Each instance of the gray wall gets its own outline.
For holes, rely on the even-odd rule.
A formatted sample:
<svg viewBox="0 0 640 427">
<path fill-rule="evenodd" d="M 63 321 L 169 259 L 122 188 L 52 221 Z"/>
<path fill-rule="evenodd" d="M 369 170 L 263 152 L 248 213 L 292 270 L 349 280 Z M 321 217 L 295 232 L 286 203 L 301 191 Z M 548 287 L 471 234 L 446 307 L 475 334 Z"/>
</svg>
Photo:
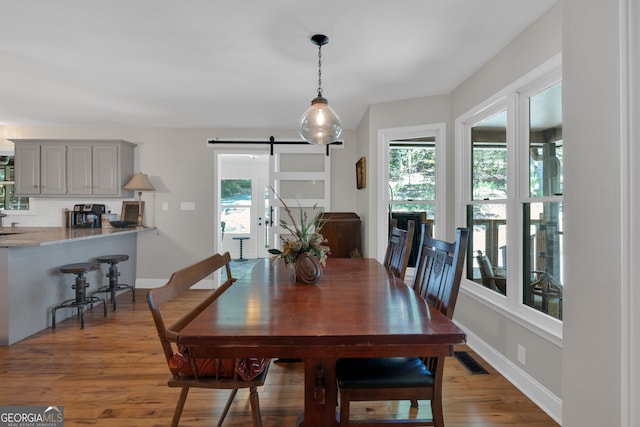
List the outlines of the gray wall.
<svg viewBox="0 0 640 427">
<path fill-rule="evenodd" d="M 631 166 L 640 164 L 640 150 L 632 147 L 640 139 L 640 120 L 630 120 L 626 148 L 629 176 L 629 188 L 623 194 L 623 200 L 629 200 L 629 209 L 628 214 L 625 218 L 625 226 L 623 235 L 628 237 L 628 246 L 627 259 L 631 265 L 629 267 L 629 275 L 625 283 L 625 300 L 628 304 L 629 312 L 628 329 L 623 337 L 628 343 L 628 353 L 625 345 L 621 349 L 623 365 L 623 388 L 627 387 L 626 378 L 628 382 L 628 396 L 623 396 L 623 414 L 628 411 L 628 425 L 635 426 L 640 425 L 640 409 L 636 403 L 640 400 L 640 371 L 637 367 L 637 362 L 640 358 L 640 315 L 636 307 L 640 307 L 640 293 L 632 289 L 640 280 L 640 263 L 634 261 L 640 260 L 640 228 L 634 220 L 640 217 L 640 198 L 636 195 L 640 193 L 640 169 Z M 629 46 L 630 58 L 628 73 L 631 81 L 629 91 L 630 98 L 629 110 L 636 118 L 640 108 L 640 42 L 640 4 L 636 1 L 632 1 L 628 13 L 623 13 L 623 16 L 628 16 L 631 24 L 626 40 Z"/>
<path fill-rule="evenodd" d="M 358 193 L 358 208 L 367 210 L 362 214 L 366 229 L 363 245 L 364 255 L 370 257 L 376 257 L 376 251 L 379 244 L 386 245 L 386 240 L 386 232 L 380 233 L 376 226 L 378 220 L 379 200 L 382 192 L 387 190 L 378 188 L 378 174 L 376 168 L 378 161 L 379 148 L 378 131 L 382 129 L 394 128 L 428 124 L 448 123 L 450 119 L 450 95 L 441 95 L 440 96 L 424 97 L 386 103 L 371 105 L 365 115 L 358 132 L 358 151 L 366 156 L 369 172 L 367 183 L 367 189 Z M 453 144 L 447 144 L 447 163 L 451 164 L 453 160 Z M 450 174 L 448 181 L 453 183 L 453 167 L 447 167 Z M 446 186 L 451 190 L 445 193 L 453 193 L 453 184 Z M 380 235 L 385 238 L 383 242 L 378 242 Z M 448 139 L 450 136 L 450 130 L 448 125 L 447 130 Z"/>
<path fill-rule="evenodd" d="M 585 2 L 578 0 L 563 0 L 564 114 L 565 163 L 566 265 L 567 276 L 565 306 L 563 363 L 562 368 L 564 425 L 570 427 L 590 425 L 639 426 L 638 413 L 638 337 L 637 300 L 638 229 L 636 224 L 640 211 L 637 200 L 640 181 L 637 171 L 637 133 L 629 135 L 629 131 L 638 130 L 638 110 L 629 111 L 627 103 L 630 88 L 634 88 L 635 101 L 639 101 L 637 89 L 640 79 L 638 72 L 638 4 L 636 0 Z M 627 51 L 627 25 L 635 25 L 634 50 Z M 628 52 L 635 67 L 631 73 L 626 65 Z M 633 5 L 633 16 L 624 9 Z"/>
</svg>

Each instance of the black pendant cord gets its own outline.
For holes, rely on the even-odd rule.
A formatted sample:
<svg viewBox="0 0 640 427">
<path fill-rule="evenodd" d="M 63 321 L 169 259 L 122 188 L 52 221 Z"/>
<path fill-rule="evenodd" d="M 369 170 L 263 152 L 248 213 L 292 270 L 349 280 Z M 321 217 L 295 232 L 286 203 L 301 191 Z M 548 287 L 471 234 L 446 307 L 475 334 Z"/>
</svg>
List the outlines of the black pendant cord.
<svg viewBox="0 0 640 427">
<path fill-rule="evenodd" d="M 322 45 L 319 45 L 318 58 L 318 90 L 317 88 L 318 97 L 322 97 L 322 76 L 321 67 L 322 63 L 321 60 L 322 56 L 321 51 Z"/>
<path fill-rule="evenodd" d="M 322 97 L 322 74 L 321 70 L 322 60 L 321 62 L 322 56 L 321 49 L 323 45 L 327 44 L 329 42 L 329 38 L 325 35 L 321 34 L 316 34 L 311 37 L 312 43 L 317 45 L 319 49 L 318 52 L 318 87 L 317 94 L 318 92 L 318 97 Z"/>
</svg>

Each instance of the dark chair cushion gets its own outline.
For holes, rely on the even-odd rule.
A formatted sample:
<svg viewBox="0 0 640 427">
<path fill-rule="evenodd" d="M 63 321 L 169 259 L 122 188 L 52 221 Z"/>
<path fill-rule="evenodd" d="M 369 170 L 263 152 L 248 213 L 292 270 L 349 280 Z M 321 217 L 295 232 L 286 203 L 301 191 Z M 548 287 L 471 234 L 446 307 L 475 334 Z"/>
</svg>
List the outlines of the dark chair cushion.
<svg viewBox="0 0 640 427">
<path fill-rule="evenodd" d="M 418 387 L 433 387 L 434 379 L 431 373 L 426 367 L 420 358 L 395 357 L 397 358 L 363 358 L 341 359 L 337 362 L 337 380 L 340 388 L 395 388 Z"/>
</svg>

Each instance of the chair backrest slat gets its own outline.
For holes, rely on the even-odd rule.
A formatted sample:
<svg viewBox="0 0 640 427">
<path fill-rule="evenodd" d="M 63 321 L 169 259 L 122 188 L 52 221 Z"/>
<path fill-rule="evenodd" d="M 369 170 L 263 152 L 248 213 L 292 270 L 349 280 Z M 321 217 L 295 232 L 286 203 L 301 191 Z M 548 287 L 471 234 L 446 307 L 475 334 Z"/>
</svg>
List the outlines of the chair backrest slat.
<svg viewBox="0 0 640 427">
<path fill-rule="evenodd" d="M 414 274 L 413 287 L 424 299 L 450 318 L 452 319 L 460 285 L 466 252 L 468 230 L 464 228 L 457 228 L 455 241 L 450 243 L 432 238 L 428 233 L 423 233 L 416 266 Z"/>
<path fill-rule="evenodd" d="M 409 260 L 413 241 L 413 236 L 415 227 L 415 223 L 412 219 L 407 222 L 407 230 L 402 230 L 397 227 L 397 220 L 393 219 L 390 225 L 389 239 L 384 262 L 385 267 L 397 277 L 403 280 L 405 275 Z"/>
</svg>

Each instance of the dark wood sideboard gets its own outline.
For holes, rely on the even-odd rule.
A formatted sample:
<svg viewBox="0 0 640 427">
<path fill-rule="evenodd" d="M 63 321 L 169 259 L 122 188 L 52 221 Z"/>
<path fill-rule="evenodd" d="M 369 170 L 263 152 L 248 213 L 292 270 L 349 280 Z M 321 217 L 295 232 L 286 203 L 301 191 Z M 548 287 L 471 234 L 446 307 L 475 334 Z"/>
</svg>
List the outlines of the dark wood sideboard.
<svg viewBox="0 0 640 427">
<path fill-rule="evenodd" d="M 361 222 L 360 218 L 357 214 L 349 212 L 326 212 L 320 217 L 324 224 L 321 233 L 328 241 L 331 252 L 328 256 L 330 258 L 350 258 L 362 256 L 361 243 Z"/>
</svg>

